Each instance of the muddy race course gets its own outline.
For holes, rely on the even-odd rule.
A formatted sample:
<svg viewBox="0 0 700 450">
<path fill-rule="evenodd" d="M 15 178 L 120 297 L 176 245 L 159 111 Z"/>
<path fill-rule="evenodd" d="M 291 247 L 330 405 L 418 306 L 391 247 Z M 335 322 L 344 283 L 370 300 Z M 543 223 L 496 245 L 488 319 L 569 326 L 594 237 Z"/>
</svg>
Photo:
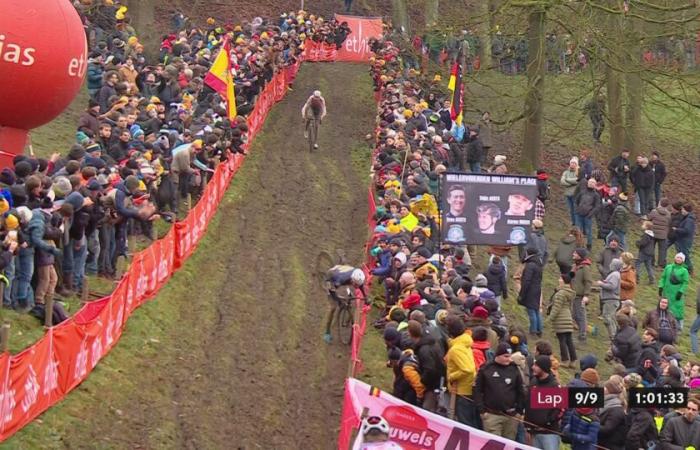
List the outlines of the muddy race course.
<svg viewBox="0 0 700 450">
<path fill-rule="evenodd" d="M 155 300 L 142 308 L 129 323 L 122 341 L 80 388 L 57 407 L 6 443 L 11 447 L 29 448 L 33 434 L 54 433 L 56 448 L 323 449 L 333 448 L 339 423 L 344 378 L 348 367 L 348 347 L 336 343 L 328 347 L 321 339 L 326 300 L 315 275 L 317 254 L 344 249 L 351 263 L 361 262 L 362 244 L 366 237 L 367 147 L 363 136 L 373 128 L 374 107 L 370 81 L 364 65 L 330 64 L 304 64 L 292 91 L 273 109 L 244 166 L 239 172 L 196 254 Z M 322 89 L 330 111 L 319 132 L 320 149 L 310 154 L 303 133 L 300 110 L 307 97 L 315 89 Z M 75 415 L 75 428 L 70 430 L 52 428 L 55 415 Z"/>
</svg>

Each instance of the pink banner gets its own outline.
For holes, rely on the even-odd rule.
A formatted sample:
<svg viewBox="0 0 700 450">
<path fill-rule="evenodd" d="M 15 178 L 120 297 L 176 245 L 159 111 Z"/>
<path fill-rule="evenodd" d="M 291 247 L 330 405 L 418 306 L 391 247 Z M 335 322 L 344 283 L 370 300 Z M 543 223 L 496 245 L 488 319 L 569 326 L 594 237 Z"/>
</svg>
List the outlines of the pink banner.
<svg viewBox="0 0 700 450">
<path fill-rule="evenodd" d="M 373 38 L 378 39 L 382 37 L 383 29 L 382 19 L 377 17 L 362 17 L 336 14 L 335 17 L 339 23 L 347 22 L 351 31 L 341 48 L 337 53 L 337 61 L 354 62 L 367 62 L 372 55 L 369 45 L 369 40 Z"/>
<path fill-rule="evenodd" d="M 534 450 L 534 448 L 462 424 L 406 403 L 376 388 L 371 392 L 372 386 L 350 377 L 345 384 L 345 401 L 338 444 L 338 450 L 348 450 L 353 430 L 358 428 L 363 410 L 367 407 L 367 416 L 383 416 L 390 425 L 390 441 L 396 443 L 406 450 L 484 450 L 488 449 L 511 450 Z M 356 450 L 361 449 L 362 437 L 358 435 L 352 448 Z"/>
</svg>

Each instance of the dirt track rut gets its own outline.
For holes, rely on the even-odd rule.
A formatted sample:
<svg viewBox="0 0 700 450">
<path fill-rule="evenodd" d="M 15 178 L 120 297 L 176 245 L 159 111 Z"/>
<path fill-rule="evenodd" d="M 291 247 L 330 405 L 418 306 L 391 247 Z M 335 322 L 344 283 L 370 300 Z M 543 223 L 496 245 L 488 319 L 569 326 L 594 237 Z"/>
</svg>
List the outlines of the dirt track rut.
<svg viewBox="0 0 700 450">
<path fill-rule="evenodd" d="M 206 234 L 212 244 L 204 244 L 184 270 L 185 288 L 156 299 L 156 309 L 163 307 L 158 302 L 176 302 L 174 326 L 162 338 L 162 349 L 132 372 L 120 374 L 134 383 L 108 398 L 109 406 L 96 402 L 84 406 L 83 414 L 91 418 L 84 429 L 62 432 L 62 446 L 69 448 L 83 448 L 99 439 L 101 448 L 273 449 L 332 448 L 336 439 L 342 401 L 342 386 L 348 363 L 348 348 L 339 344 L 325 345 L 321 338 L 326 302 L 314 273 L 318 252 L 344 249 L 350 262 L 360 262 L 366 231 L 366 178 L 353 168 L 351 150 L 364 146 L 363 137 L 372 128 L 374 112 L 370 83 L 364 65 L 308 64 L 303 67 L 292 91 L 274 108 L 224 203 L 218 218 Z M 300 109 L 309 94 L 320 87 L 330 110 L 319 134 L 320 150 L 310 154 L 303 133 Z"/>
</svg>

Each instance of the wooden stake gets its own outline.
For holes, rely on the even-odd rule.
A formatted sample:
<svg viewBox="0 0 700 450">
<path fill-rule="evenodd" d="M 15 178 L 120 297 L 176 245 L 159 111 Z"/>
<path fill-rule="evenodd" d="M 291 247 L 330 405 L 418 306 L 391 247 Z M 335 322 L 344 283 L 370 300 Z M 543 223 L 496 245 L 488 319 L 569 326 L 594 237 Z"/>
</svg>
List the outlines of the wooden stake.
<svg viewBox="0 0 700 450">
<path fill-rule="evenodd" d="M 89 284 L 87 275 L 83 277 L 83 282 L 81 292 L 81 302 L 84 303 L 88 302 L 89 293 L 89 289 L 88 284 Z"/>
<path fill-rule="evenodd" d="M 53 306 L 54 300 L 52 295 L 49 295 L 45 300 L 45 322 L 44 324 L 45 328 L 51 328 L 53 324 L 52 322 L 53 310 Z"/>
<path fill-rule="evenodd" d="M 10 321 L 5 321 L 0 329 L 0 348 L 2 349 L 2 353 L 6 353 L 9 348 L 10 326 Z"/>
<path fill-rule="evenodd" d="M 354 335 L 356 331 L 354 326 L 359 323 L 361 315 L 362 303 L 364 302 L 359 298 L 355 298 L 355 302 L 354 309 L 352 329 L 353 331 L 351 342 L 351 347 L 355 336 Z M 348 378 L 351 378 L 355 376 L 355 362 L 351 357 L 348 370 Z"/>
</svg>

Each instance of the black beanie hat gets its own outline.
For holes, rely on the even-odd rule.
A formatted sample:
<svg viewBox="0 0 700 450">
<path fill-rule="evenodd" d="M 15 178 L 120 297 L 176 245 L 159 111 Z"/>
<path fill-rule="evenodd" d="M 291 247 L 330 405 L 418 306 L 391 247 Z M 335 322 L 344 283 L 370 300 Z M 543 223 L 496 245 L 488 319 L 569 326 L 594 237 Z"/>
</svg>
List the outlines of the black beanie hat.
<svg viewBox="0 0 700 450">
<path fill-rule="evenodd" d="M 550 356 L 546 355 L 541 355 L 536 357 L 535 363 L 540 369 L 547 373 L 551 373 L 551 369 L 552 365 L 551 361 Z"/>
<path fill-rule="evenodd" d="M 32 172 L 31 164 L 25 160 L 18 162 L 15 167 L 15 172 L 18 178 L 24 178 L 30 175 Z"/>
</svg>

